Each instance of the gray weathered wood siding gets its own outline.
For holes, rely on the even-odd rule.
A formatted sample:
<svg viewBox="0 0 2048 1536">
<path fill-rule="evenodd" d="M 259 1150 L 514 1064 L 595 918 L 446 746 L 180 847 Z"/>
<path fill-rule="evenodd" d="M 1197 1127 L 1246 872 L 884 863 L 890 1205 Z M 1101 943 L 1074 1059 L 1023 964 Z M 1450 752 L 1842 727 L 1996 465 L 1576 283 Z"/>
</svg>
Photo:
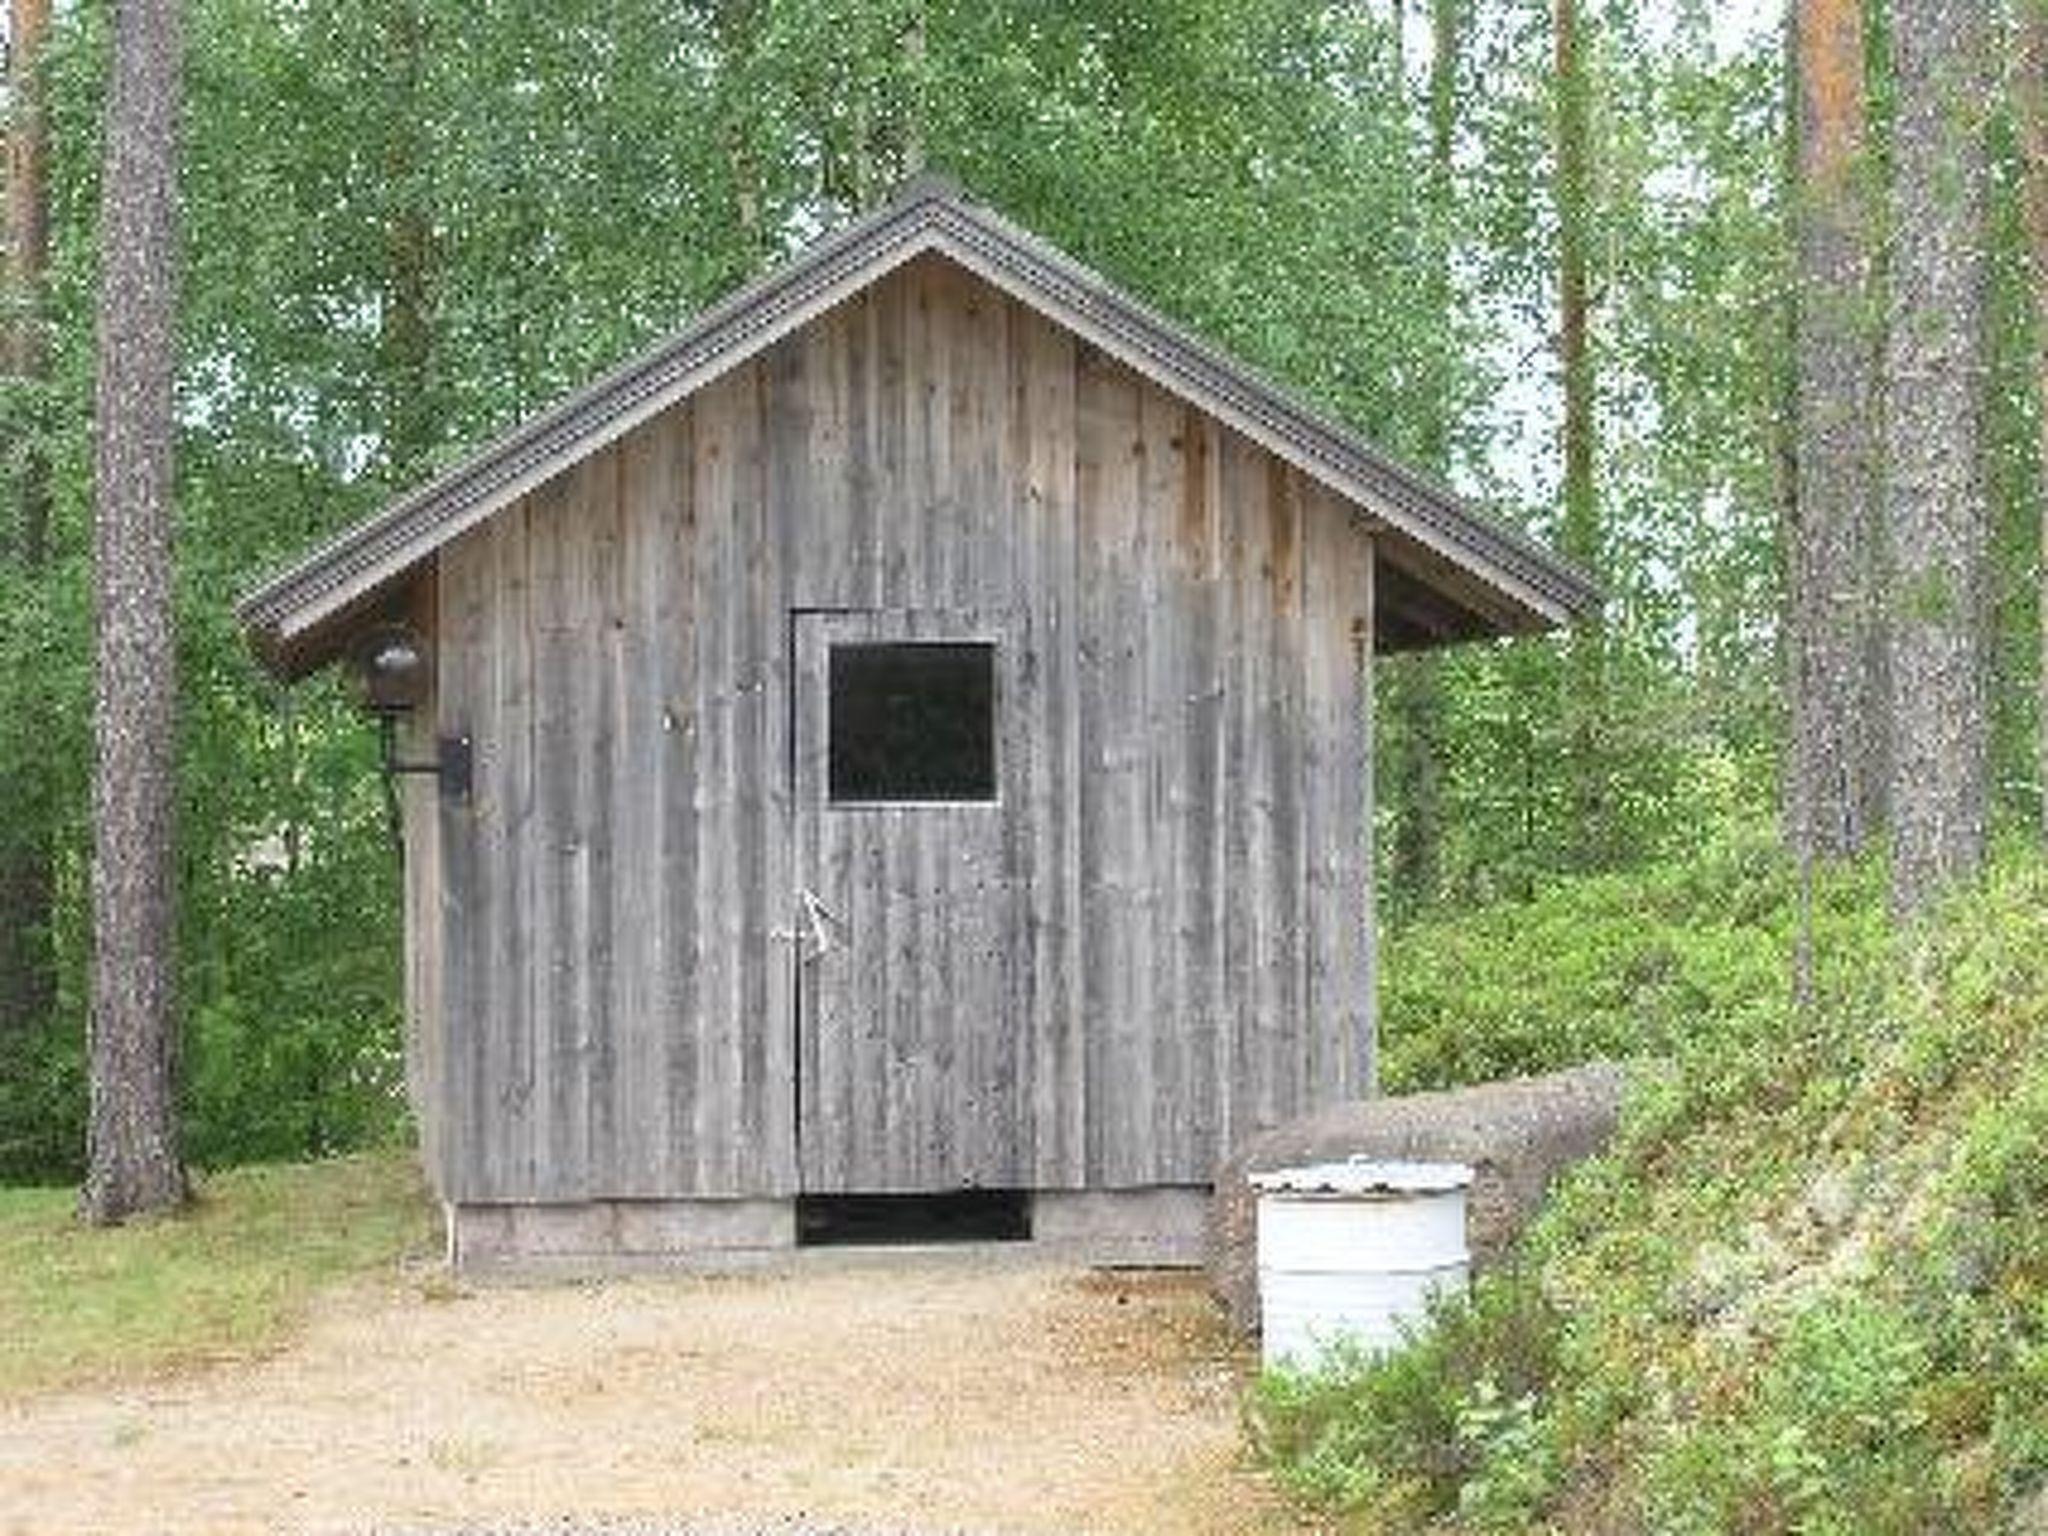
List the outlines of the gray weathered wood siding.
<svg viewBox="0 0 2048 1536">
<path fill-rule="evenodd" d="M 445 886 L 440 855 L 438 795 L 432 778 L 410 774 L 398 780 L 405 851 L 403 907 L 405 946 L 405 1059 L 408 1099 L 420 1134 L 423 1162 L 437 1184 L 446 1180 L 449 1123 L 442 1110 L 446 1063 L 446 1038 L 440 1005 L 445 976 L 442 966 L 443 915 L 440 898 Z M 428 762 L 437 749 L 436 706 L 431 689 L 423 707 L 401 726 L 399 748 L 408 762 Z M 422 633 L 431 634 L 436 626 L 438 603 L 432 573 L 411 587 L 404 619 Z"/>
<path fill-rule="evenodd" d="M 431 847 L 440 929 L 413 982 L 435 1050 L 442 1194 L 457 1201 L 784 1194 L 805 1187 L 916 1187 L 916 1144 L 862 1151 L 860 1168 L 799 1164 L 794 959 L 785 941 L 802 863 L 793 804 L 794 613 L 805 610 L 1003 613 L 1015 682 L 1004 698 L 1005 820 L 990 850 L 1015 901 L 1002 1021 L 1022 1038 L 990 1044 L 1016 1082 L 996 1112 L 1017 1118 L 1020 1182 L 1050 1189 L 1206 1182 L 1227 1147 L 1259 1127 L 1370 1086 L 1372 1073 L 1369 670 L 1374 582 L 1372 543 L 1352 509 L 1279 460 L 948 263 L 928 256 L 895 273 L 443 549 L 435 587 L 439 729 L 474 739 L 475 796 L 411 827 Z M 920 983 L 944 998 L 946 947 L 934 943 Z"/>
</svg>

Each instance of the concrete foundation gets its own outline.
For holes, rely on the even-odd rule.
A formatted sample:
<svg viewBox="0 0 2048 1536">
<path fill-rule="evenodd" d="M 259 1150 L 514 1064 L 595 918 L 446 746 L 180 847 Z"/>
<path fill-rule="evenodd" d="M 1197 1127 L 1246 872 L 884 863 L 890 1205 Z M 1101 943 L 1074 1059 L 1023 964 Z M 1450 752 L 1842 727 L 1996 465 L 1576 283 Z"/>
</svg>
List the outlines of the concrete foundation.
<svg viewBox="0 0 2048 1536">
<path fill-rule="evenodd" d="M 702 1272 L 752 1268 L 804 1254 L 847 1253 L 848 1249 L 797 1249 L 796 1202 L 786 1199 L 605 1200 L 554 1204 L 453 1204 L 445 1207 L 449 1260 L 454 1269 L 471 1274 L 579 1275 L 662 1269 Z M 1028 1242 L 974 1245 L 1057 1261 L 1106 1266 L 1193 1267 L 1201 1264 L 1210 1191 L 1205 1186 L 1162 1186 L 1114 1191 L 1036 1191 L 1031 1196 L 1031 1237 Z"/>
<path fill-rule="evenodd" d="M 466 1204 L 446 1207 L 450 1263 L 461 1271 L 519 1270 L 576 1272 L 668 1267 L 691 1268 L 736 1267 L 794 1250 L 796 1235 L 794 1202 L 778 1199 L 600 1201 L 557 1204 Z"/>
<path fill-rule="evenodd" d="M 1203 1263 L 1206 1223 L 1210 1192 L 1207 1186 L 1158 1186 L 1142 1189 L 1095 1191 L 1038 1191 L 1032 1198 L 1032 1244 L 1048 1253 L 1098 1265 L 1191 1268 Z"/>
</svg>

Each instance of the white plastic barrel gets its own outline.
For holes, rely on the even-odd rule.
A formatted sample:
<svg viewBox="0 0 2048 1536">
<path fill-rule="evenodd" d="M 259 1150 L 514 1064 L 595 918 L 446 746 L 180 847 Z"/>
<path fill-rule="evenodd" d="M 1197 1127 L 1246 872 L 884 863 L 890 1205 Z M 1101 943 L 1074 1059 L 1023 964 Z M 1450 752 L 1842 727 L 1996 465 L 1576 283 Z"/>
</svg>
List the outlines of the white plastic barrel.
<svg viewBox="0 0 2048 1536">
<path fill-rule="evenodd" d="M 1399 1343 L 1402 1326 L 1420 1319 L 1432 1292 L 1462 1287 L 1467 1280 L 1466 1205 L 1473 1170 L 1464 1164 L 1350 1160 L 1254 1174 L 1250 1181 L 1259 1192 L 1257 1237 L 1264 1362 L 1311 1366 L 1340 1338 L 1370 1353 Z"/>
</svg>

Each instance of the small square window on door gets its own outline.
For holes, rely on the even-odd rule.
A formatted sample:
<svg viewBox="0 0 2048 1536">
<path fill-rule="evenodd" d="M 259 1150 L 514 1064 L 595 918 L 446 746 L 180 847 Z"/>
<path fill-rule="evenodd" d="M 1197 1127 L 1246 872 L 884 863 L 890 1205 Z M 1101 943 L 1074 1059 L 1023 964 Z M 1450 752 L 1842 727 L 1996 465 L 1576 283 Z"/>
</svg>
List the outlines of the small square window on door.
<svg viewBox="0 0 2048 1536">
<path fill-rule="evenodd" d="M 869 804 L 897 802 L 987 802 L 997 799 L 995 646 L 985 642 L 894 641 L 886 643 L 834 643 L 828 651 L 828 795 L 832 802 Z"/>
</svg>

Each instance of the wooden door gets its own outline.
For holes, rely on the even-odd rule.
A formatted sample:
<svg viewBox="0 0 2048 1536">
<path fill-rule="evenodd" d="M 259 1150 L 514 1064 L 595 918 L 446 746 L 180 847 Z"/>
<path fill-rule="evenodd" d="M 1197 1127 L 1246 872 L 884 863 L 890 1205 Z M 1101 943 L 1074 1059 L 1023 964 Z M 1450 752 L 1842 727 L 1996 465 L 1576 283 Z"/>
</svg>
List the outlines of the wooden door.
<svg viewBox="0 0 2048 1536">
<path fill-rule="evenodd" d="M 1017 663 L 1004 622 L 990 614 L 922 612 L 800 612 L 794 616 L 794 841 L 798 882 L 789 937 L 797 956 L 797 1115 L 802 1187 L 814 1193 L 931 1191 L 1021 1186 L 1029 1163 L 1027 1009 L 1017 1001 L 1030 965 L 1014 853 L 1023 841 L 1010 819 L 1022 813 L 1009 715 Z"/>
</svg>

